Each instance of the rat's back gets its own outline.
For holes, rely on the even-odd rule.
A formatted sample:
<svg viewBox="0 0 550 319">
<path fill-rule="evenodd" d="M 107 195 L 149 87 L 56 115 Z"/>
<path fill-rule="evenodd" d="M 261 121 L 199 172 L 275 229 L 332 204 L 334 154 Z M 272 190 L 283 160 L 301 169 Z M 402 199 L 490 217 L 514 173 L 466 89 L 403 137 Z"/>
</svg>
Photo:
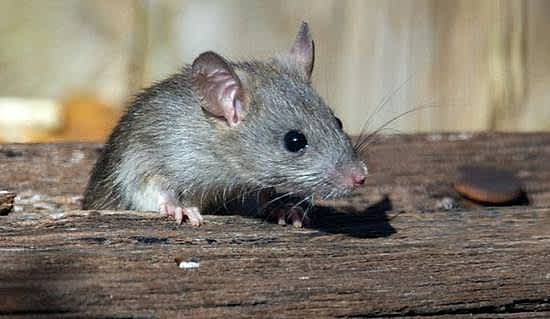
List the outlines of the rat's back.
<svg viewBox="0 0 550 319">
<path fill-rule="evenodd" d="M 193 117 L 190 113 L 199 108 L 196 99 L 192 96 L 189 77 L 189 68 L 185 67 L 181 72 L 162 82 L 156 84 L 137 95 L 114 129 L 102 150 L 92 172 L 84 194 L 83 209 L 125 209 L 158 210 L 156 199 L 146 200 L 136 195 L 147 191 L 146 187 L 148 180 L 155 178 L 163 173 L 165 158 L 171 154 L 169 145 L 173 143 L 170 134 L 183 135 L 183 139 L 193 137 L 188 134 L 181 134 L 181 128 L 170 127 L 170 123 L 177 122 L 180 117 L 187 118 L 191 123 Z M 184 141 L 179 144 L 182 153 L 181 145 L 190 145 Z"/>
</svg>

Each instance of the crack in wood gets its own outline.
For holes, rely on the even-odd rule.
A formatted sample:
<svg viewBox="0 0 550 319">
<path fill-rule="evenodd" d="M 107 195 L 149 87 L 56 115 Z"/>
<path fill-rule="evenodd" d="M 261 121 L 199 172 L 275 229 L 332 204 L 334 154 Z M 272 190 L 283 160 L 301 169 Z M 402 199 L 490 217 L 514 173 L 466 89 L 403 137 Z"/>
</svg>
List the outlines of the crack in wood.
<svg viewBox="0 0 550 319">
<path fill-rule="evenodd" d="M 464 314 L 469 315 L 490 314 L 508 314 L 550 311 L 550 295 L 548 298 L 532 299 L 524 299 L 514 300 L 508 303 L 500 305 L 475 306 L 471 306 L 461 303 L 455 303 L 453 306 L 446 309 L 436 310 L 422 310 L 418 309 L 387 313 L 382 312 L 362 314 L 353 314 L 337 316 L 339 318 L 388 318 L 411 317 L 432 317 L 448 315 L 459 315 Z M 445 305 L 441 305 L 443 308 Z"/>
</svg>

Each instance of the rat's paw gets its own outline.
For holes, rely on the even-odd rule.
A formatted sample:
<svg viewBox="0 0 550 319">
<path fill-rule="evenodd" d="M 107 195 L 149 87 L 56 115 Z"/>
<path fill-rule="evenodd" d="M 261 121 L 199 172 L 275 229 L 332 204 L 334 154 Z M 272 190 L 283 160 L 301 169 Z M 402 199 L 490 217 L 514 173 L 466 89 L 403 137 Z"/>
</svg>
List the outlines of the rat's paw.
<svg viewBox="0 0 550 319">
<path fill-rule="evenodd" d="M 187 207 L 183 208 L 169 203 L 165 203 L 160 205 L 160 212 L 162 216 L 166 216 L 174 218 L 177 224 L 181 224 L 184 222 L 191 224 L 193 226 L 200 226 L 203 222 L 203 218 L 198 208 L 196 207 Z"/>
<path fill-rule="evenodd" d="M 183 216 L 187 217 L 186 222 L 190 223 L 193 226 L 200 226 L 203 222 L 203 218 L 199 211 L 198 207 L 189 207 L 183 208 L 179 207 L 177 208 L 176 209 L 176 221 L 177 221 L 181 224 L 182 219 L 183 221 Z M 181 210 L 181 216 L 180 218 L 178 214 L 178 210 Z"/>
<path fill-rule="evenodd" d="M 267 210 L 266 215 L 267 220 L 273 222 L 277 223 L 280 225 L 285 225 L 289 224 L 297 228 L 307 227 L 310 226 L 311 222 L 310 218 L 305 214 L 304 210 L 300 207 L 296 207 L 289 205 L 284 205 L 286 206 L 269 209 Z"/>
</svg>

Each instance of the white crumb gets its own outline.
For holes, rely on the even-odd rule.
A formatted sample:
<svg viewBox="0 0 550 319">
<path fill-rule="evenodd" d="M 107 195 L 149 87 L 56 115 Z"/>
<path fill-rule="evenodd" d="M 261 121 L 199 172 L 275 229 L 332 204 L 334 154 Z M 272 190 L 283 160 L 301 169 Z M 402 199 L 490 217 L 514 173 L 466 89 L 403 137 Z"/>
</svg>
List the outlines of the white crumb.
<svg viewBox="0 0 550 319">
<path fill-rule="evenodd" d="M 179 267 L 179 268 L 186 269 L 198 268 L 200 265 L 200 263 L 198 262 L 190 261 L 188 262 L 180 262 Z"/>
</svg>

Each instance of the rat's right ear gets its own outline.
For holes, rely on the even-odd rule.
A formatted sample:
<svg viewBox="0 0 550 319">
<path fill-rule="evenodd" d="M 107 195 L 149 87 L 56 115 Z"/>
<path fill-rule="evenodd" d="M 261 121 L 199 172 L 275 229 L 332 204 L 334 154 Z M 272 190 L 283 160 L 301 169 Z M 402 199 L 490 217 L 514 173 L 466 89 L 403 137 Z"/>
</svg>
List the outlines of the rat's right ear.
<svg viewBox="0 0 550 319">
<path fill-rule="evenodd" d="M 306 80 L 310 80 L 313 71 L 314 59 L 314 52 L 315 50 L 314 45 L 308 25 L 306 22 L 302 22 L 300 26 L 294 43 L 290 51 L 289 55 L 291 59 L 298 68 L 300 72 Z"/>
<path fill-rule="evenodd" d="M 202 107 L 212 115 L 225 118 L 229 126 L 233 127 L 237 125 L 241 122 L 244 115 L 244 108 L 246 100 L 245 92 L 242 83 L 229 63 L 223 58 L 217 54 L 209 51 L 202 54 L 196 58 L 192 65 L 192 81 L 193 87 L 201 102 Z"/>
</svg>

